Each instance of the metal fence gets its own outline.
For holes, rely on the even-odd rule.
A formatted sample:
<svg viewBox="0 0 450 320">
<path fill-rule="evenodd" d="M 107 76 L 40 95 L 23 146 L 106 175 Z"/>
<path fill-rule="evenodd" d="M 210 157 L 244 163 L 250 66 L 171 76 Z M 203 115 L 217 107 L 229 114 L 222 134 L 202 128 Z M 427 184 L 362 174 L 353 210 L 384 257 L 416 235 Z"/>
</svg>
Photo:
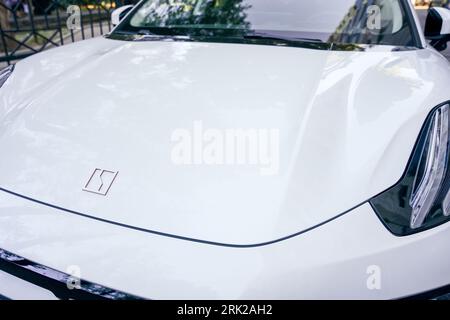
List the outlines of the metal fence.
<svg viewBox="0 0 450 320">
<path fill-rule="evenodd" d="M 56 47 L 69 43 L 105 34 L 111 30 L 110 15 L 115 8 L 135 1 L 123 0 L 0 0 L 0 64 L 10 64 L 15 61 L 52 47 Z M 69 18 L 77 23 L 75 29 L 67 23 Z"/>
</svg>

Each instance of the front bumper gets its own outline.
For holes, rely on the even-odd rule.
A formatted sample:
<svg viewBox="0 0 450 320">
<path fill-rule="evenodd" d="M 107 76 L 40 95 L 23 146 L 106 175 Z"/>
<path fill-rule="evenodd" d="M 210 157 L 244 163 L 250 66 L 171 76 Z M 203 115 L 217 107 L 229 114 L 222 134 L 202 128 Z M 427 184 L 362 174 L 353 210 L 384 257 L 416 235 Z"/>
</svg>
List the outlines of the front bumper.
<svg viewBox="0 0 450 320">
<path fill-rule="evenodd" d="M 446 224 L 425 232 L 407 237 L 397 238 L 384 228 L 370 206 L 366 204 L 333 221 L 300 236 L 275 244 L 253 248 L 234 248 L 220 247 L 143 233 L 62 212 L 4 193 L 0 193 L 0 248 L 31 261 L 39 262 L 42 266 L 65 273 L 75 265 L 80 271 L 80 277 L 90 283 L 135 296 L 153 299 L 384 299 L 403 298 L 445 286 L 450 283 L 450 258 L 447 253 L 450 248 L 450 225 Z M 368 285 L 374 265 L 380 270 L 379 289 Z M 7 287 L 0 282 L 0 295 L 12 297 L 5 292 Z"/>
<path fill-rule="evenodd" d="M 141 298 L 85 281 L 77 278 L 78 286 L 74 287 L 70 285 L 73 281 L 73 276 L 38 264 L 8 252 L 0 249 L 0 282 L 2 289 L 7 291 L 8 297 L 0 295 L 0 300 L 7 300 L 14 299 L 23 300 L 27 299 L 52 300 L 60 299 L 81 300 L 140 300 Z M 407 299 L 421 299 L 450 300 L 450 285 L 440 288 L 416 295 L 405 298 Z"/>
</svg>

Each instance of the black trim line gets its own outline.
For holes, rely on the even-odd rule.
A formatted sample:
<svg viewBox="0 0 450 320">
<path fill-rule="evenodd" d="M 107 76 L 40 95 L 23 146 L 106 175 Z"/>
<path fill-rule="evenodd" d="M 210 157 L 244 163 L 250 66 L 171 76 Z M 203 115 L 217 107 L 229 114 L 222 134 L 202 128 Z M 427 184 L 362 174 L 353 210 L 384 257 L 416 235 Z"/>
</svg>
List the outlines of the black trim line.
<svg viewBox="0 0 450 320">
<path fill-rule="evenodd" d="M 0 188 L 0 191 L 22 198 L 26 200 L 68 213 L 102 222 L 117 226 L 126 228 L 138 231 L 175 239 L 189 241 L 209 245 L 224 247 L 245 249 L 248 248 L 254 248 L 266 246 L 274 244 L 291 239 L 318 228 L 341 217 L 346 214 L 368 203 L 369 199 L 346 211 L 336 216 L 321 223 L 291 235 L 274 240 L 256 244 L 246 244 L 242 245 L 234 244 L 230 244 L 199 239 L 176 235 L 158 231 L 138 227 L 116 222 L 71 210 L 28 197 L 2 188 Z"/>
<path fill-rule="evenodd" d="M 78 288 L 69 289 L 68 284 L 73 283 L 74 278 L 70 275 L 45 266 L 41 265 L 0 248 L 0 270 L 44 289 L 51 291 L 58 299 L 93 300 L 141 300 L 142 298 L 86 281 L 81 279 L 77 279 Z M 1 301 L 2 296 L 0 296 Z"/>
</svg>

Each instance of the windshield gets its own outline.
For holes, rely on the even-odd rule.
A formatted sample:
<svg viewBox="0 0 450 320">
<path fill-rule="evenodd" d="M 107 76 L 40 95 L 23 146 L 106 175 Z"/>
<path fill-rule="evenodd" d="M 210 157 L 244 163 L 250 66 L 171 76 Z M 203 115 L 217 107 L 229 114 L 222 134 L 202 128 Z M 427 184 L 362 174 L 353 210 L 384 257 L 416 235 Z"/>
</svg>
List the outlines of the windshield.
<svg viewBox="0 0 450 320">
<path fill-rule="evenodd" d="M 408 47 L 418 46 L 409 10 L 403 0 L 148 0 L 140 3 L 136 9 L 116 28 L 115 33 L 151 35 L 215 38 L 229 41 L 234 39 L 304 41 L 323 43 L 350 44 L 385 45 Z"/>
</svg>

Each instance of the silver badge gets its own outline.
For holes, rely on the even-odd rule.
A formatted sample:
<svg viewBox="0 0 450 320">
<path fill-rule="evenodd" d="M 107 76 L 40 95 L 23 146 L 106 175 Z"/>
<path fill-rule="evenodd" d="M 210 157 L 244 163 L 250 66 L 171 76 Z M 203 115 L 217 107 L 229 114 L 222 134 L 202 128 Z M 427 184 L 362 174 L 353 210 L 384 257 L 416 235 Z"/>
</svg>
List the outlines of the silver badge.
<svg viewBox="0 0 450 320">
<path fill-rule="evenodd" d="M 101 195 L 106 196 L 110 189 L 119 172 L 115 171 L 107 170 L 96 168 L 90 177 L 83 189 L 85 191 Z"/>
</svg>

